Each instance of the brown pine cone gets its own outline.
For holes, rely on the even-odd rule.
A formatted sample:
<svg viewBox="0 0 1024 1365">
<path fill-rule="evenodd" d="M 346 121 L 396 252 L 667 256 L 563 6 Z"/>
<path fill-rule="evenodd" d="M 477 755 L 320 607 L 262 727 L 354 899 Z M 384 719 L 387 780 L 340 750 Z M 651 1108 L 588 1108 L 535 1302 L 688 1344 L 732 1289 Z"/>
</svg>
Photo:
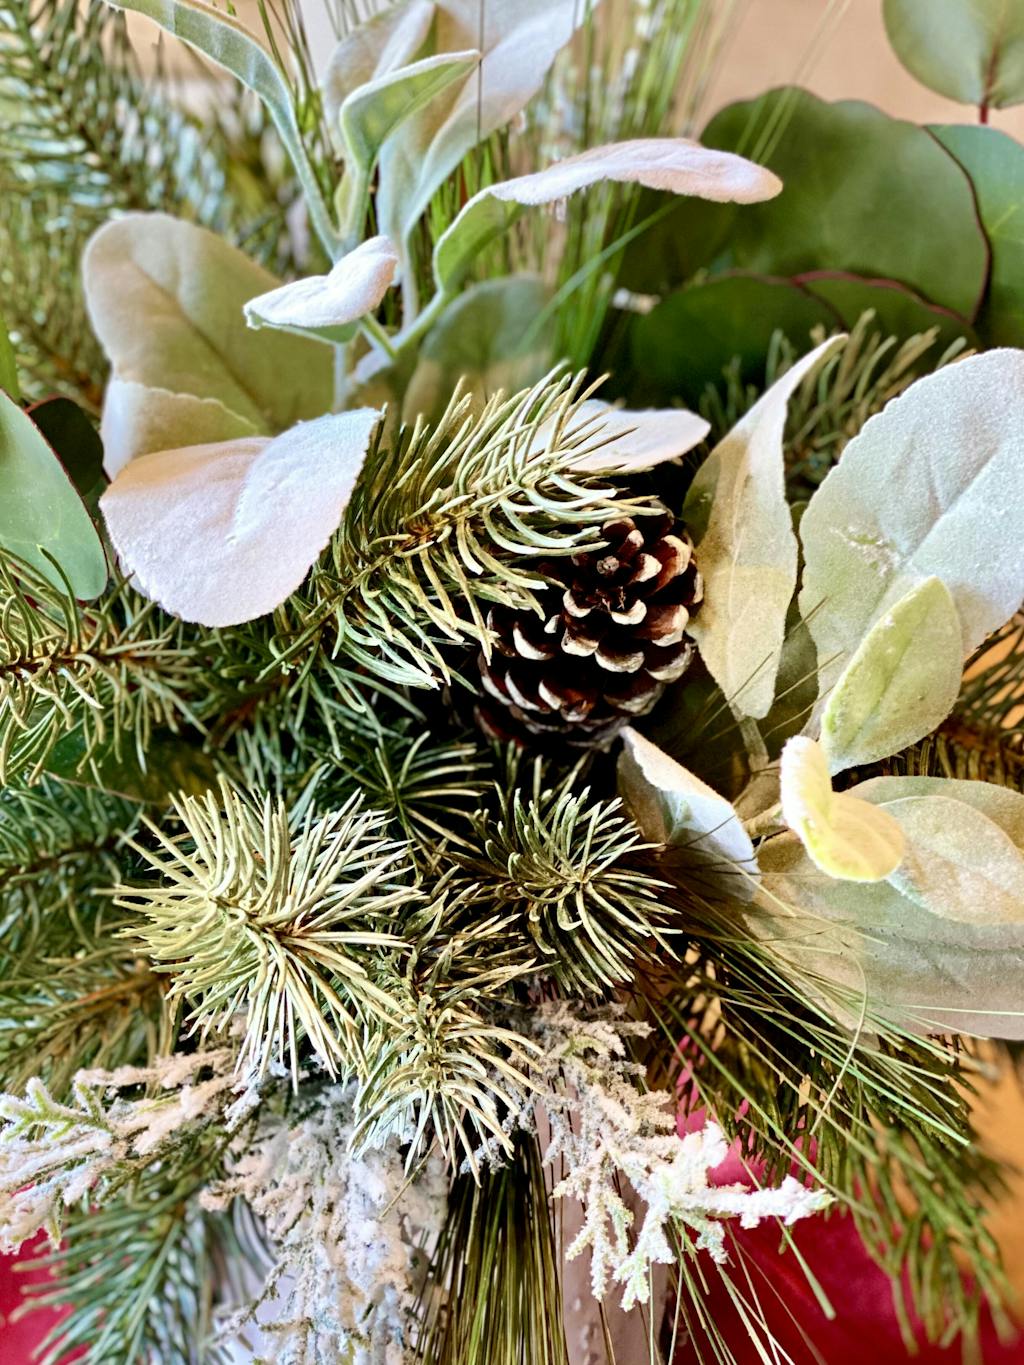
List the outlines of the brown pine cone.
<svg viewBox="0 0 1024 1365">
<path fill-rule="evenodd" d="M 490 610 L 487 622 L 495 637 L 490 660 L 481 653 L 478 659 L 485 695 L 477 716 L 487 732 L 502 739 L 553 736 L 588 746 L 606 744 L 623 725 L 652 708 L 665 684 L 680 677 L 691 661 L 694 647 L 685 630 L 704 593 L 687 531 L 666 510 L 646 516 L 609 521 L 601 528 L 606 547 L 567 558 L 542 561 L 538 568 L 553 584 L 537 594 L 544 615 L 497 606 Z"/>
</svg>

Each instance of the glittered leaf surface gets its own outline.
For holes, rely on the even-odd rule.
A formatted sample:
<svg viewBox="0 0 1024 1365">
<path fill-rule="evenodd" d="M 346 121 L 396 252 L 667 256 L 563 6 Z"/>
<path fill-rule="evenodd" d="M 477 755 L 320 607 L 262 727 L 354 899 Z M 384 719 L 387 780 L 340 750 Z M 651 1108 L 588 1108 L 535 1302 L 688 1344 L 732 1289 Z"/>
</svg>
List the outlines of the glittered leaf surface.
<svg viewBox="0 0 1024 1365">
<path fill-rule="evenodd" d="M 804 379 L 836 349 L 839 337 L 817 347 L 782 376 L 721 442 L 697 472 L 683 512 L 695 541 L 698 565 L 705 580 L 705 603 L 690 628 L 704 661 L 734 709 L 746 716 L 763 717 L 771 707 L 789 606 L 796 588 L 798 548 L 785 491 L 783 441 L 788 401 Z"/>
<path fill-rule="evenodd" d="M 889 757 L 934 730 L 952 710 L 960 687 L 964 655 L 960 622 L 953 599 L 942 581 L 933 577 L 920 581 L 873 625 L 828 696 L 821 723 L 821 739 L 832 772 Z"/>
<path fill-rule="evenodd" d="M 963 360 L 919 381 L 867 423 L 813 496 L 799 526 L 806 562 L 799 604 L 818 648 L 822 695 L 831 687 L 869 629 L 922 579 L 935 575 L 948 587 L 958 610 L 966 653 L 1013 614 L 1024 597 L 1024 556 L 1020 554 L 1019 510 L 1024 504 L 1024 352 L 999 350 Z"/>
</svg>

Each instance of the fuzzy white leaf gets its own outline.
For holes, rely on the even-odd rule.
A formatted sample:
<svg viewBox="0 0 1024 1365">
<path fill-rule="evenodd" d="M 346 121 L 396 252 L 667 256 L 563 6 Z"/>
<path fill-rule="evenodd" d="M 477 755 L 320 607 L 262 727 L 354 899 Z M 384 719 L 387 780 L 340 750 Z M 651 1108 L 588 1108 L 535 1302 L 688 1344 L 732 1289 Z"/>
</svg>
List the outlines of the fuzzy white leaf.
<svg viewBox="0 0 1024 1365">
<path fill-rule="evenodd" d="M 1024 558 L 1020 545 L 1020 510 L 1024 505 L 1024 351 L 1001 349 L 968 358 L 920 380 L 864 425 L 812 498 L 799 526 L 806 562 L 799 606 L 818 648 L 822 697 L 826 694 L 869 629 L 923 578 L 936 576 L 946 584 L 958 609 L 966 653 L 1011 616 L 1024 598 Z"/>
<path fill-rule="evenodd" d="M 728 879 L 729 890 L 741 899 L 749 897 L 758 874 L 753 844 L 729 802 L 633 728 L 627 727 L 622 733 L 623 746 L 618 763 L 618 788 L 646 839 L 661 844 Z"/>
<path fill-rule="evenodd" d="M 710 424 L 698 415 L 683 409 L 659 409 L 631 410 L 617 407 L 598 399 L 587 399 L 576 408 L 569 424 L 564 427 L 564 435 L 585 442 L 571 467 L 579 471 L 617 473 L 640 472 L 681 456 L 701 443 L 710 429 Z M 559 419 L 549 418 L 537 429 L 536 444 L 538 448 L 545 448 L 555 431 Z"/>
<path fill-rule="evenodd" d="M 858 882 L 872 882 L 885 879 L 898 867 L 904 851 L 904 838 L 899 825 L 888 812 L 846 793 L 833 792 L 826 758 L 821 746 L 804 736 L 788 740 L 782 752 L 780 782 L 782 810 L 787 824 L 800 839 L 814 863 L 832 878 Z"/>
<path fill-rule="evenodd" d="M 382 236 L 375 236 L 342 257 L 327 275 L 309 277 L 286 284 L 250 300 L 244 306 L 244 315 L 250 328 L 271 327 L 313 336 L 329 342 L 343 342 L 353 336 L 358 320 L 376 308 L 392 284 L 399 260 L 390 242 Z"/>
<path fill-rule="evenodd" d="M 690 627 L 706 665 L 734 709 L 741 715 L 762 718 L 771 707 L 785 635 L 787 614 L 797 583 L 798 548 L 785 491 L 783 440 L 788 401 L 799 386 L 843 341 L 838 337 L 830 339 L 801 359 L 774 384 L 713 451 L 697 473 L 683 510 L 696 543 L 698 565 L 705 581 L 705 603 Z"/>
<path fill-rule="evenodd" d="M 387 9 L 352 29 L 333 50 L 323 77 L 324 112 L 332 136 L 340 135 L 340 114 L 343 103 L 359 89 L 410 64 L 424 48 L 434 20 L 436 6 L 429 0 L 411 0 L 411 3 L 390 5 Z"/>
<path fill-rule="evenodd" d="M 782 189 L 781 181 L 770 171 L 734 154 L 705 147 L 686 138 L 644 138 L 596 147 L 524 176 L 487 187 L 471 198 L 435 245 L 434 266 L 438 287 L 447 292 L 453 291 L 480 250 L 510 227 L 525 207 L 548 204 L 605 181 L 639 184 L 649 188 L 720 202 L 754 203 L 775 197 Z"/>
<path fill-rule="evenodd" d="M 134 457 L 175 446 L 207 444 L 264 434 L 264 430 L 229 409 L 214 397 L 201 398 L 114 377 L 109 380 L 104 397 L 101 431 L 104 470 L 111 479 Z"/>
<path fill-rule="evenodd" d="M 960 622 L 952 596 L 941 580 L 932 576 L 914 587 L 872 626 L 829 695 L 821 721 L 821 739 L 832 772 L 882 759 L 903 749 L 934 730 L 951 711 L 958 695 L 963 669 L 963 649 Z"/>
<path fill-rule="evenodd" d="M 142 592 L 179 617 L 210 626 L 226 626 L 250 620 L 274 609 L 297 588 L 339 525 L 380 414 L 373 409 L 360 409 L 302 424 L 274 439 L 254 438 L 159 452 L 138 458 L 125 467 L 103 495 L 101 505 L 117 555 Z"/>
</svg>

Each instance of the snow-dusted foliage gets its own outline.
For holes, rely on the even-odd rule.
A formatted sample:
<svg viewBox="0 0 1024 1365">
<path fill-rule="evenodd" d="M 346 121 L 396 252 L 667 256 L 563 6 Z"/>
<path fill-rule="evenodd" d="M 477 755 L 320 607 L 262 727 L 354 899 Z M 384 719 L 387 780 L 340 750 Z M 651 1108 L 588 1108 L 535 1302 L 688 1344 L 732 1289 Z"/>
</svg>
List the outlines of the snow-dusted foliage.
<svg viewBox="0 0 1024 1365">
<path fill-rule="evenodd" d="M 564 1174 L 554 1188 L 555 1197 L 573 1197 L 583 1205 L 584 1225 L 565 1253 L 571 1259 L 590 1248 L 593 1293 L 602 1299 L 612 1281 L 623 1284 L 623 1309 L 648 1300 L 650 1266 L 676 1261 L 686 1240 L 722 1263 L 725 1259 L 725 1220 L 738 1217 L 743 1227 L 754 1227 L 765 1217 L 791 1223 L 823 1208 L 830 1201 L 826 1192 L 809 1190 L 790 1176 L 778 1188 L 752 1189 L 742 1185 L 712 1185 L 709 1174 L 724 1161 L 729 1148 L 720 1129 L 712 1123 L 681 1138 L 676 1131 L 675 1106 L 668 1092 L 644 1090 L 643 1068 L 627 1060 L 626 1038 L 646 1035 L 648 1026 L 610 1012 L 586 1014 L 560 1002 L 543 1006 L 534 1017 L 534 1032 L 544 1051 L 536 1075 L 538 1092 L 532 1104 L 551 1130 L 545 1161 Z M 620 1192 L 623 1179 L 633 1188 L 646 1209 L 637 1234 L 629 1238 L 634 1216 Z"/>
<path fill-rule="evenodd" d="M 263 1223 L 274 1263 L 257 1298 L 225 1324 L 225 1336 L 245 1336 L 247 1327 L 265 1340 L 269 1354 L 251 1357 L 281 1365 L 332 1365 L 341 1359 L 352 1365 L 406 1365 L 418 1287 L 446 1206 L 447 1180 L 442 1162 L 429 1159 L 413 1181 L 408 1179 L 398 1142 L 355 1156 L 351 1146 L 354 1130 L 352 1090 L 333 1085 L 323 1090 L 299 1118 L 264 1112 L 255 1135 L 229 1161 L 230 1175 L 202 1197 L 207 1208 L 222 1207 L 236 1197 L 243 1198 Z"/>
<path fill-rule="evenodd" d="M 57 1101 L 38 1078 L 29 1082 L 24 1096 L 0 1095 L 0 1250 L 12 1251 L 44 1228 L 54 1244 L 60 1242 L 62 1210 L 86 1199 L 97 1204 L 141 1169 L 159 1160 L 165 1150 L 180 1144 L 184 1131 L 195 1132 L 213 1120 L 236 1122 L 250 1105 L 247 1095 L 229 1104 L 237 1083 L 233 1072 L 234 1052 L 227 1048 L 193 1055 L 178 1054 L 157 1059 L 151 1066 L 79 1071 L 73 1080 L 70 1102 Z M 120 1092 L 146 1086 L 147 1093 L 140 1098 L 127 1098 Z"/>
</svg>

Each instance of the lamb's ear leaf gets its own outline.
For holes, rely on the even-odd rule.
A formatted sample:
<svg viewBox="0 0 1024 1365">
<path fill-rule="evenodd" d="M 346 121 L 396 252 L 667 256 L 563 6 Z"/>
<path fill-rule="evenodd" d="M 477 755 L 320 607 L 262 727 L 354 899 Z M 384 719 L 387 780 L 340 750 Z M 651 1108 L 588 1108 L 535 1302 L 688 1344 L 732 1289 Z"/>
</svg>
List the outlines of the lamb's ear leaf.
<svg viewBox="0 0 1024 1365">
<path fill-rule="evenodd" d="M 232 74 L 259 97 L 270 114 L 301 183 L 313 226 L 329 256 L 335 256 L 338 246 L 337 237 L 321 193 L 316 174 L 307 154 L 288 81 L 271 54 L 251 31 L 233 14 L 200 0 L 105 0 L 113 8 L 143 14 Z"/>
<path fill-rule="evenodd" d="M 278 285 L 274 277 L 214 233 L 161 213 L 127 215 L 103 226 L 90 240 L 83 258 L 83 283 L 92 326 L 109 357 L 117 380 L 217 403 L 252 430 L 268 434 L 330 410 L 333 393 L 332 356 L 327 349 L 310 340 L 281 333 L 257 336 L 244 324 L 244 303 Z M 118 435 L 118 464 L 139 451 L 134 435 L 123 420 Z M 167 446 L 187 443 L 168 429 Z"/>
<path fill-rule="evenodd" d="M 270 612 L 296 590 L 340 524 L 380 414 L 373 409 L 359 409 L 302 423 L 273 440 L 257 437 L 143 455 L 125 466 L 100 499 L 113 545 L 139 590 L 181 618 L 209 626 L 232 626 Z"/>
<path fill-rule="evenodd" d="M 728 884 L 731 894 L 741 900 L 749 899 L 758 876 L 753 843 L 729 802 L 638 732 L 629 727 L 622 732 L 623 746 L 618 762 L 618 789 L 644 836 L 652 842 L 665 846 L 666 852 Z"/>
<path fill-rule="evenodd" d="M 829 876 L 843 881 L 874 882 L 888 878 L 900 864 L 906 842 L 897 821 L 883 809 L 848 794 L 833 792 L 823 749 L 805 736 L 788 740 L 781 757 L 781 804 L 786 823 L 801 841 L 815 865 Z"/>
<path fill-rule="evenodd" d="M 20 398 L 20 391 L 18 381 L 15 354 L 4 321 L 2 314 L 0 314 L 0 389 L 17 402 Z"/>
<path fill-rule="evenodd" d="M 946 718 L 956 701 L 964 668 L 961 627 L 953 598 L 941 580 L 932 576 L 916 585 L 873 625 L 829 694 L 821 719 L 821 740 L 832 772 L 886 758 L 929 734 Z"/>
<path fill-rule="evenodd" d="M 698 470 L 683 510 L 696 543 L 698 567 L 705 580 L 705 601 L 690 627 L 705 663 L 734 709 L 743 716 L 763 717 L 771 707 L 786 628 L 787 615 L 797 584 L 798 549 L 785 490 L 783 441 L 788 401 L 803 381 L 843 342 L 838 336 L 817 347 L 782 376 L 727 435 Z"/>
<path fill-rule="evenodd" d="M 1024 505 L 1024 351 L 1002 349 L 967 358 L 919 380 L 866 423 L 812 497 L 798 528 L 806 559 L 799 605 L 818 650 L 821 696 L 826 696 L 870 629 L 924 578 L 938 577 L 951 593 L 960 620 L 965 655 L 1008 619 L 1024 599 L 1024 557 L 1020 552 L 1018 509 Z"/>
<path fill-rule="evenodd" d="M 322 81 L 322 93 L 324 112 L 331 135 L 338 138 L 340 151 L 340 111 L 345 100 L 359 89 L 427 55 L 428 42 L 437 9 L 432 0 L 407 0 L 407 3 L 391 5 L 350 30 L 337 44 L 329 57 Z"/>
<path fill-rule="evenodd" d="M 1024 102 L 1024 7 L 1003 0 L 884 0 L 883 10 L 887 34 L 897 56 L 910 73 L 934 92 L 963 104 L 1000 109 Z"/>
<path fill-rule="evenodd" d="M 88 600 L 99 596 L 106 584 L 109 570 L 100 537 L 70 477 L 34 422 L 6 392 L 0 392 L 0 548 L 24 560 L 60 589 L 65 587 L 65 580 L 77 598 Z"/>
<path fill-rule="evenodd" d="M 280 286 L 246 302 L 243 315 L 251 328 L 270 327 L 333 343 L 344 343 L 355 334 L 359 320 L 377 307 L 390 287 L 398 265 L 398 256 L 387 238 L 377 236 L 366 241 L 338 261 L 328 275 L 307 277 Z"/>
<path fill-rule="evenodd" d="M 762 880 L 757 914 L 750 917 L 751 931 L 771 939 L 772 950 L 831 982 L 848 1000 L 848 1023 L 858 1026 L 865 997 L 869 1010 L 929 1032 L 961 1032 L 983 1037 L 1024 1039 L 1024 927 L 1016 922 L 965 923 L 933 912 L 901 892 L 890 880 L 864 884 L 836 880 L 817 869 L 795 835 L 785 834 L 762 842 L 758 854 Z M 949 787 L 982 787 L 987 784 L 949 782 Z M 882 778 L 878 783 L 919 780 Z"/>
<path fill-rule="evenodd" d="M 415 57 L 481 51 L 480 62 L 463 80 L 454 82 L 393 132 L 382 149 L 379 164 L 379 186 L 376 198 L 379 230 L 389 235 L 401 251 L 437 189 L 477 144 L 508 124 L 541 88 L 555 59 L 597 4 L 573 0 L 517 0 L 513 3 L 490 4 L 482 11 L 479 0 L 437 0 L 428 31 L 422 27 L 426 6 L 411 6 L 420 14 L 421 47 L 411 50 L 412 28 L 405 32 L 404 60 L 393 64 L 406 64 Z"/>
<path fill-rule="evenodd" d="M 438 288 L 448 295 L 457 288 L 478 253 L 492 241 L 507 231 L 526 207 L 548 204 L 605 181 L 628 183 L 718 202 L 756 203 L 780 193 L 782 184 L 774 174 L 732 153 L 712 150 L 685 138 L 648 138 L 596 147 L 535 172 L 485 188 L 471 198 L 435 245 L 434 268 Z"/>
</svg>

